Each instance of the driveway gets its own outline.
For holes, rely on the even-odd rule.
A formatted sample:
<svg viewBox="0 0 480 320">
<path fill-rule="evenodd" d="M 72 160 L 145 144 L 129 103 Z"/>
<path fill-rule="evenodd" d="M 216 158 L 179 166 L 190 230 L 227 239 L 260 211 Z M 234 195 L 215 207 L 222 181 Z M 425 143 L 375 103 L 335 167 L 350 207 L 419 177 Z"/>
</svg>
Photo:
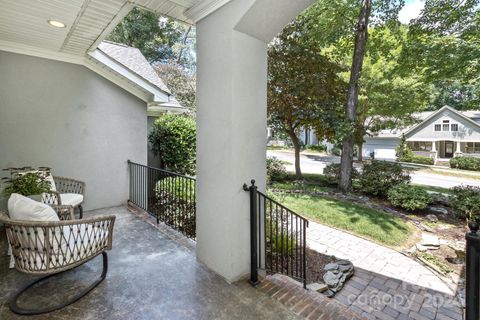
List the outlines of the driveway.
<svg viewBox="0 0 480 320">
<path fill-rule="evenodd" d="M 432 173 L 415 172 L 411 173 L 412 183 L 447 188 L 451 188 L 455 186 L 464 185 L 480 186 L 480 180 L 471 179 L 460 177 L 448 176 Z M 323 170 L 329 163 L 340 163 L 340 157 L 336 156 L 320 155 L 305 155 L 301 154 L 301 169 L 303 173 L 314 173 L 323 174 Z M 293 152 L 267 150 L 267 156 L 269 157 L 274 156 L 281 160 L 288 162 L 292 164 L 285 165 L 288 171 L 294 172 L 294 162 L 295 160 Z"/>
</svg>

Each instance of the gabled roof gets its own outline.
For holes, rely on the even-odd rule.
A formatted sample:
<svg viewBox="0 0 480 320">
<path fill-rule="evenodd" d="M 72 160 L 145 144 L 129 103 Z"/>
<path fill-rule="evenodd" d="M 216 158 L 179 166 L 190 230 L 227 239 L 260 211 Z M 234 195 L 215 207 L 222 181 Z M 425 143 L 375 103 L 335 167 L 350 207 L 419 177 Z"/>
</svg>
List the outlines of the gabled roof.
<svg viewBox="0 0 480 320">
<path fill-rule="evenodd" d="M 463 111 L 459 111 L 452 108 L 448 106 L 445 106 L 440 109 L 435 111 L 418 112 L 411 116 L 419 121 L 419 123 L 405 127 L 399 128 L 381 130 L 372 136 L 378 138 L 399 138 L 403 135 L 407 135 L 408 133 L 412 132 L 419 127 L 434 117 L 438 114 L 447 110 L 451 111 L 467 121 L 480 128 L 480 124 L 472 119 L 480 119 L 480 110 Z"/>
<path fill-rule="evenodd" d="M 449 111 L 455 114 L 456 114 L 468 122 L 469 122 L 480 129 L 480 124 L 474 121 L 470 118 L 465 115 L 461 112 L 454 109 L 448 106 L 445 106 L 440 109 L 434 112 L 430 115 L 426 117 L 423 121 L 407 130 L 403 135 L 407 135 L 433 118 L 437 115 L 445 111 Z M 475 111 L 473 112 L 477 112 L 479 111 Z"/>
<path fill-rule="evenodd" d="M 98 48 L 89 54 L 86 66 L 115 83 L 126 89 L 148 103 L 148 111 L 150 115 L 166 112 L 183 113 L 189 110 L 182 106 L 172 94 L 169 89 L 154 69 L 142 54 L 139 49 L 122 44 L 106 41 L 100 44 Z"/>
<path fill-rule="evenodd" d="M 104 41 L 98 46 L 98 50 L 102 51 L 111 58 L 115 60 L 155 86 L 166 93 L 171 94 L 168 88 L 150 64 L 143 55 L 138 48 L 130 47 L 123 44 L 108 41 Z"/>
</svg>

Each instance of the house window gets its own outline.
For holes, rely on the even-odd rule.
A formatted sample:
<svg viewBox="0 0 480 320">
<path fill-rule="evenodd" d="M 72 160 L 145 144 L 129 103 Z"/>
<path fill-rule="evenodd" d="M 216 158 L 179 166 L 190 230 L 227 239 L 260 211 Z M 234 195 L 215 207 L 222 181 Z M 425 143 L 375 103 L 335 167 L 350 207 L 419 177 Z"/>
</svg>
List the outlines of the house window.
<svg viewBox="0 0 480 320">
<path fill-rule="evenodd" d="M 441 124 L 435 124 L 434 127 L 434 131 L 439 132 L 441 131 Z"/>
<path fill-rule="evenodd" d="M 458 130 L 458 124 L 451 124 L 451 131 L 453 132 L 457 132 Z"/>
<path fill-rule="evenodd" d="M 480 153 L 480 142 L 467 142 L 465 145 L 465 153 Z"/>
<path fill-rule="evenodd" d="M 442 131 L 448 131 L 446 132 L 450 131 L 450 121 L 448 120 L 443 120 L 442 123 L 443 123 L 442 127 Z"/>
<path fill-rule="evenodd" d="M 426 142 L 416 141 L 414 142 L 413 143 L 413 151 L 431 151 L 432 149 L 432 142 Z"/>
</svg>

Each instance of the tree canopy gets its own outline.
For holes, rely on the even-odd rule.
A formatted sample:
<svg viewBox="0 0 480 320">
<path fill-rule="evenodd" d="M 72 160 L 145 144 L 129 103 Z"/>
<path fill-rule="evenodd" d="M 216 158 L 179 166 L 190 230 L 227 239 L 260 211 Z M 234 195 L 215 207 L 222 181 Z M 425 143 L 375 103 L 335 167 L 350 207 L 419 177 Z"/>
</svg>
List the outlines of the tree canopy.
<svg viewBox="0 0 480 320">
<path fill-rule="evenodd" d="M 341 70 L 338 64 L 331 61 L 321 53 L 321 49 L 316 41 L 306 41 L 302 36 L 303 20 L 297 19 L 288 25 L 278 37 L 270 45 L 268 53 L 268 112 L 270 124 L 275 127 L 279 128 L 289 135 L 296 150 L 296 174 L 301 177 L 299 161 L 300 144 L 297 135 L 300 128 L 315 128 L 319 137 L 331 138 L 334 134 L 332 118 L 337 118 L 344 97 L 345 85 L 338 75 Z"/>
<path fill-rule="evenodd" d="M 188 70 L 195 70 L 195 54 L 193 49 L 195 45 L 195 28 L 159 15 L 153 12 L 138 8 L 134 8 L 114 30 L 109 35 L 107 39 L 111 41 L 125 44 L 139 49 L 150 63 L 165 63 L 169 61 L 173 61 Z"/>
</svg>

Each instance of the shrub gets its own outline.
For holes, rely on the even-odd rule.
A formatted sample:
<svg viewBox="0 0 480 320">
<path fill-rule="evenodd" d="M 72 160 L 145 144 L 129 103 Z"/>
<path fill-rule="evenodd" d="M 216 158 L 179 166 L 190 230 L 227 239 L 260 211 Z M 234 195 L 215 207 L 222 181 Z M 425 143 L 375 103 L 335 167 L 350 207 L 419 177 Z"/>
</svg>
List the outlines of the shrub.
<svg viewBox="0 0 480 320">
<path fill-rule="evenodd" d="M 475 220 L 480 223 L 480 187 L 472 186 L 458 186 L 451 189 L 451 194 L 449 198 L 449 202 L 451 207 L 461 216 L 468 220 Z"/>
<path fill-rule="evenodd" d="M 433 158 L 423 156 L 415 155 L 412 158 L 411 162 L 414 163 L 430 165 L 434 165 L 435 162 Z"/>
<path fill-rule="evenodd" d="M 273 181 L 280 181 L 286 178 L 287 176 L 287 172 L 285 166 L 285 162 L 275 157 L 267 157 L 266 166 L 267 164 L 267 182 L 268 184 L 272 182 Z"/>
<path fill-rule="evenodd" d="M 459 169 L 476 171 L 480 171 L 480 158 L 472 157 L 457 157 L 450 159 L 449 163 L 451 168 L 455 168 Z"/>
<path fill-rule="evenodd" d="M 419 209 L 424 209 L 432 202 L 432 198 L 430 194 L 421 187 L 409 185 L 404 183 L 399 185 L 393 186 L 388 192 L 388 198 L 392 205 L 408 210 L 413 211 Z"/>
<path fill-rule="evenodd" d="M 414 155 L 412 150 L 407 145 L 405 136 L 402 133 L 402 137 L 400 142 L 396 149 L 396 152 L 397 160 L 401 162 L 411 162 L 413 158 Z"/>
<path fill-rule="evenodd" d="M 332 164 L 327 165 L 323 171 L 323 173 L 328 179 L 330 183 L 338 183 L 340 178 L 340 173 L 341 165 L 332 163 Z M 352 179 L 356 181 L 359 177 L 359 173 L 357 169 L 353 167 L 352 172 Z"/>
<path fill-rule="evenodd" d="M 359 178 L 360 185 L 363 192 L 378 196 L 386 196 L 392 187 L 402 183 L 407 183 L 410 181 L 410 177 L 408 173 L 400 164 L 386 161 L 372 160 L 371 164 L 365 164 Z"/>
<path fill-rule="evenodd" d="M 327 146 L 323 144 L 313 145 L 310 144 L 305 146 L 305 149 L 318 152 L 326 152 L 327 150 Z"/>
<path fill-rule="evenodd" d="M 165 115 L 160 117 L 156 120 L 148 137 L 153 153 L 160 158 L 162 167 L 177 173 L 194 175 L 196 167 L 195 161 L 196 157 L 196 131 L 195 120 L 190 117 L 182 115 Z"/>
<path fill-rule="evenodd" d="M 191 201 L 195 201 L 195 180 L 171 176 L 172 177 L 167 177 L 162 179 L 157 182 L 156 187 L 156 191 L 158 197 L 163 193 L 167 193 L 170 196 L 181 198 L 181 199 Z"/>
</svg>

